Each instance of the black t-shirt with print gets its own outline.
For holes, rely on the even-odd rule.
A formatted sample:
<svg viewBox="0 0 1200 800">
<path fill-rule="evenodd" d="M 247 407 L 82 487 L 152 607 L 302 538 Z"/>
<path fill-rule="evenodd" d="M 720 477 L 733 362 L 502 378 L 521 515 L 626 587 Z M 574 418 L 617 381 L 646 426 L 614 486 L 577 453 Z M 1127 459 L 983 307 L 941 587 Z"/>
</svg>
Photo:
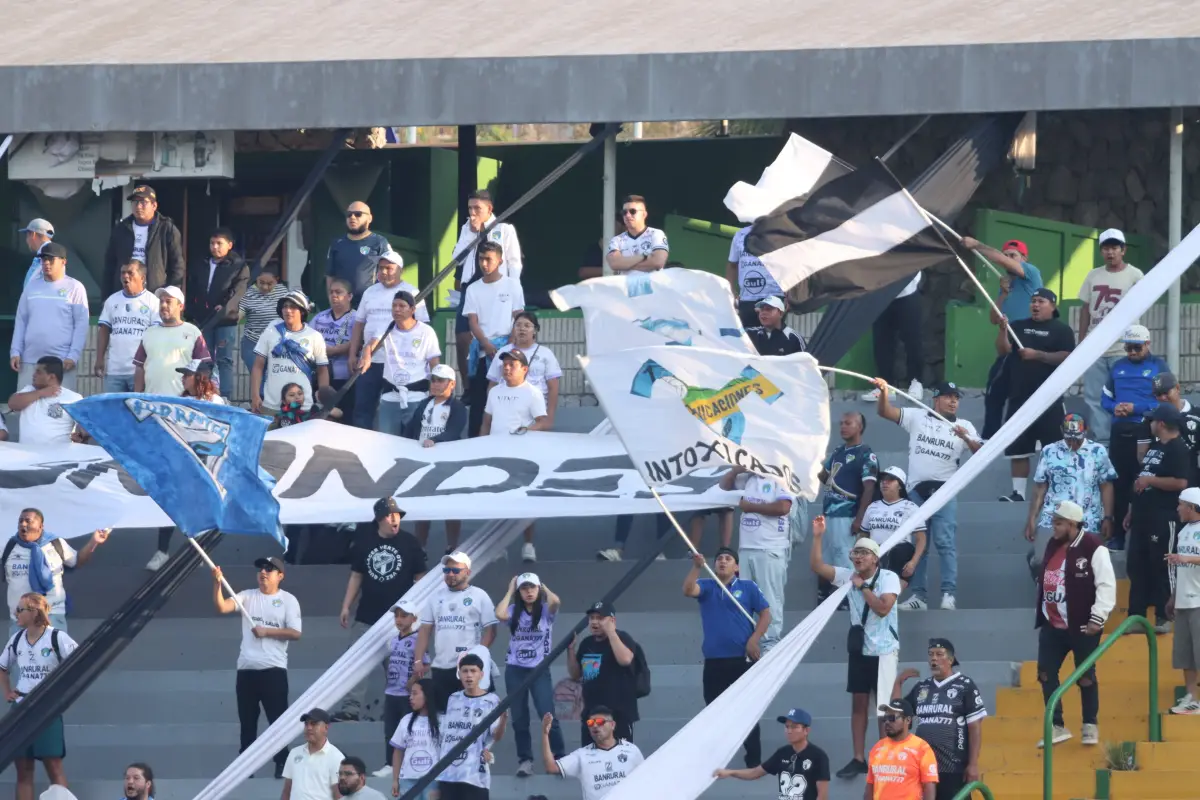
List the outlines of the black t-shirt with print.
<svg viewBox="0 0 1200 800">
<path fill-rule="evenodd" d="M 1144 476 L 1190 479 L 1192 473 L 1191 453 L 1185 441 L 1180 435 L 1165 443 L 1155 440 L 1150 446 L 1145 455 L 1139 477 Z M 1135 491 L 1132 497 L 1133 513 L 1162 514 L 1172 514 L 1176 512 L 1180 492 L 1167 492 L 1153 487 L 1149 487 L 1139 493 Z"/>
<path fill-rule="evenodd" d="M 817 800 L 818 794 L 817 782 L 830 780 L 830 767 L 827 754 L 820 748 L 808 742 L 804 749 L 797 753 L 791 745 L 785 745 L 767 758 L 761 765 L 765 772 L 778 778 L 778 800 Z"/>
<path fill-rule="evenodd" d="M 426 553 L 413 535 L 402 530 L 394 537 L 382 537 L 374 522 L 357 525 L 350 558 L 351 570 L 362 575 L 361 594 L 354 620 L 370 625 L 379 620 L 414 584 L 416 576 L 427 571 Z"/>
<path fill-rule="evenodd" d="M 581 670 L 585 714 L 592 706 L 603 705 L 621 714 L 630 722 L 638 721 L 636 682 L 633 661 L 627 666 L 619 665 L 607 636 L 599 640 L 588 634 L 576 646 L 576 658 Z M 622 631 L 617 631 L 617 636 L 625 646 L 636 653 L 636 643 L 630 635 Z"/>
<path fill-rule="evenodd" d="M 1032 318 L 1010 322 L 1010 329 L 1027 349 L 1045 352 L 1071 352 L 1075 346 L 1075 336 L 1070 327 L 1059 318 L 1036 322 Z M 1010 362 L 1012 369 L 1009 396 L 1011 401 L 1015 398 L 1023 401 L 1031 396 L 1056 368 L 1056 366 L 1035 360 L 1023 360 L 1016 354 L 1014 345 L 1014 356 Z"/>
</svg>

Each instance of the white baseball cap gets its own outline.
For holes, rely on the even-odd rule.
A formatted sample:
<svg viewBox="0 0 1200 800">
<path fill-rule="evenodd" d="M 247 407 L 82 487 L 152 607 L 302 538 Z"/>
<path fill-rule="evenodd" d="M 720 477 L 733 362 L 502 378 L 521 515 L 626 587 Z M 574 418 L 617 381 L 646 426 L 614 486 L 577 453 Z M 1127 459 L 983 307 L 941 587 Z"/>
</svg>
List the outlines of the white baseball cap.
<svg viewBox="0 0 1200 800">
<path fill-rule="evenodd" d="M 1065 500 L 1059 503 L 1054 511 L 1054 515 L 1078 523 L 1082 523 L 1084 519 L 1084 514 L 1083 509 L 1073 501 Z"/>
<path fill-rule="evenodd" d="M 419 616 L 419 608 L 418 604 L 411 600 L 407 599 L 402 599 L 392 606 L 392 612 L 398 610 L 406 614 L 414 616 Z"/>
<path fill-rule="evenodd" d="M 851 551 L 858 549 L 867 550 L 878 557 L 881 551 L 880 545 L 872 539 L 864 537 L 857 540 L 851 545 Z"/>
<path fill-rule="evenodd" d="M 777 309 L 782 312 L 787 311 L 782 300 L 775 296 L 770 296 L 756 302 L 755 309 L 765 306 Z"/>
<path fill-rule="evenodd" d="M 1144 325 L 1136 324 L 1129 327 L 1125 332 L 1123 338 L 1123 343 L 1131 343 L 1142 344 L 1148 342 L 1151 338 L 1149 330 Z"/>
<path fill-rule="evenodd" d="M 1189 487 L 1181 492 L 1179 496 L 1179 500 L 1193 505 L 1200 506 L 1200 488 L 1194 487 Z"/>
<path fill-rule="evenodd" d="M 460 564 L 464 567 L 469 569 L 471 566 L 471 559 L 467 554 L 461 551 L 456 551 L 443 557 L 441 563 L 444 565 L 449 562 L 454 562 Z"/>
<path fill-rule="evenodd" d="M 167 296 L 177 299 L 181 304 L 185 304 L 185 297 L 183 292 L 179 287 L 173 286 L 167 286 L 159 288 L 155 292 L 155 296 L 160 299 Z"/>
<path fill-rule="evenodd" d="M 1103 245 L 1111 241 L 1116 241 L 1122 245 L 1126 244 L 1125 236 L 1121 230 L 1115 228 L 1111 228 L 1102 232 L 1098 238 L 1098 244 Z"/>
<path fill-rule="evenodd" d="M 539 577 L 537 574 L 530 572 L 526 572 L 517 576 L 516 585 L 519 588 L 525 585 L 532 585 L 539 588 L 542 585 Z"/>
<path fill-rule="evenodd" d="M 400 254 L 390 248 L 378 257 L 378 261 L 386 261 L 400 267 L 404 266 L 403 258 Z"/>
<path fill-rule="evenodd" d="M 456 380 L 456 374 L 454 368 L 447 364 L 439 364 L 431 369 L 431 378 L 436 378 L 450 380 Z"/>
<path fill-rule="evenodd" d="M 897 466 L 893 466 L 879 471 L 879 477 L 890 476 L 896 479 L 900 482 L 902 488 L 906 488 L 907 477 L 906 472 L 901 468 Z"/>
</svg>

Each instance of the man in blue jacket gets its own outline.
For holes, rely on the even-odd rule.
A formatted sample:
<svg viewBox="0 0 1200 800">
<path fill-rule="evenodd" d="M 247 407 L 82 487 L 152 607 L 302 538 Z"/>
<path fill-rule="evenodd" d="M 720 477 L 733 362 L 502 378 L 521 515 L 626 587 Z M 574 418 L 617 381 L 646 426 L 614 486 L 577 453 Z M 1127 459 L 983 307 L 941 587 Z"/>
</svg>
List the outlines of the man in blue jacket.
<svg viewBox="0 0 1200 800">
<path fill-rule="evenodd" d="M 1142 461 L 1153 439 L 1146 414 L 1158 405 L 1154 392 L 1154 379 L 1160 373 L 1168 373 L 1170 369 L 1164 359 L 1151 353 L 1149 330 L 1141 325 L 1133 325 L 1126 330 L 1123 339 L 1126 356 L 1113 364 L 1101 398 L 1102 407 L 1112 418 L 1109 455 L 1118 477 L 1114 484 L 1113 516 L 1120 522 L 1128 510 L 1133 484 L 1141 470 Z M 1115 537 L 1108 544 L 1109 549 L 1124 550 L 1125 531 L 1118 524 Z"/>
<path fill-rule="evenodd" d="M 435 447 L 438 443 L 456 441 L 464 437 L 468 418 L 467 407 L 454 396 L 456 372 L 448 364 L 439 364 L 431 369 L 429 395 L 421 401 L 402 432 L 403 437 L 420 441 L 425 448 Z M 461 531 L 461 520 L 446 520 L 447 553 L 456 551 Z M 422 547 L 426 546 L 430 529 L 430 521 L 418 521 L 415 534 Z"/>
</svg>

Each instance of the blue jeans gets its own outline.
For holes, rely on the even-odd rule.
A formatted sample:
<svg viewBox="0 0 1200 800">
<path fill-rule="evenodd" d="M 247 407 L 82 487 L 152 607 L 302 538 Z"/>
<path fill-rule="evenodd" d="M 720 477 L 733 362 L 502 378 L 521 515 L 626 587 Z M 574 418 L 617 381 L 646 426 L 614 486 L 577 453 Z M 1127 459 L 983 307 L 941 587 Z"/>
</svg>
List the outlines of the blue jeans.
<svg viewBox="0 0 1200 800">
<path fill-rule="evenodd" d="M 546 713 L 554 714 L 553 689 L 550 672 L 545 670 L 537 678 L 527 693 L 530 697 L 522 695 L 514 695 L 515 691 L 534 669 L 506 664 L 505 673 L 505 685 L 507 694 L 514 697 L 510 710 L 512 730 L 517 752 L 518 761 L 533 760 L 528 702 L 531 698 L 538 718 L 537 729 L 541 730 L 541 720 Z M 560 759 L 565 753 L 565 744 L 558 720 L 555 718 L 550 733 L 551 752 Z"/>
<path fill-rule="evenodd" d="M 134 392 L 134 375 L 113 375 L 105 374 L 103 381 L 103 393 L 125 393 Z"/>
<path fill-rule="evenodd" d="M 416 796 L 416 800 L 431 800 L 432 792 L 436 791 L 438 783 L 434 781 L 427 786 L 420 794 Z M 411 780 L 401 779 L 399 782 L 400 796 L 403 796 L 417 784 L 417 780 Z"/>
<path fill-rule="evenodd" d="M 1102 390 L 1109 378 L 1113 366 L 1119 358 L 1114 356 L 1101 356 L 1084 372 L 1084 398 L 1087 411 L 1087 423 L 1092 439 L 1107 446 L 1111 435 L 1112 415 L 1101 406 Z"/>
<path fill-rule="evenodd" d="M 227 399 L 231 397 L 235 387 L 234 353 L 238 342 L 238 329 L 236 325 L 217 327 L 213 333 L 214 341 L 211 345 L 211 351 L 214 356 L 218 371 L 218 377 L 221 395 Z"/>
<path fill-rule="evenodd" d="M 353 425 L 364 430 L 373 430 L 376 414 L 380 404 L 380 398 L 383 387 L 383 363 L 373 363 L 368 370 L 359 377 L 355 385 L 355 403 L 353 417 Z"/>
<path fill-rule="evenodd" d="M 826 517 L 826 532 L 822 540 L 822 559 L 827 565 L 835 567 L 852 567 L 849 556 L 855 538 L 852 532 L 853 517 Z"/>
<path fill-rule="evenodd" d="M 257 345 L 257 341 L 252 341 L 243 336 L 240 342 L 240 352 L 243 363 L 248 373 L 252 372 L 256 357 L 254 350 Z"/>
<path fill-rule="evenodd" d="M 378 422 L 377 431 L 401 437 L 403 429 L 413 417 L 420 402 L 410 400 L 407 406 L 402 408 L 400 402 L 379 401 Z"/>
<path fill-rule="evenodd" d="M 957 575 L 956 534 L 957 522 L 957 498 L 949 501 L 927 521 L 927 526 L 930 543 L 914 571 L 910 584 L 913 595 L 925 600 L 927 596 L 927 571 L 928 557 L 933 548 L 937 548 L 941 573 L 941 590 L 943 594 L 956 595 Z M 922 505 L 927 498 L 914 491 L 910 493 L 910 498 L 918 505 Z"/>
</svg>

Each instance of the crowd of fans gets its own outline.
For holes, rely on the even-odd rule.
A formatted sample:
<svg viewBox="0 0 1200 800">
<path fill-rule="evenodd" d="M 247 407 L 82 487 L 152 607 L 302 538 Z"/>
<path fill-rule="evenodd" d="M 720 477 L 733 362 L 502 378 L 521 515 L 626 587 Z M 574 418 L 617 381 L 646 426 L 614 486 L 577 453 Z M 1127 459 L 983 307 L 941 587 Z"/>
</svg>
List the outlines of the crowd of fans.
<svg viewBox="0 0 1200 800">
<path fill-rule="evenodd" d="M 252 277 L 227 228 L 210 236 L 208 265 L 184 272 L 177 228 L 158 212 L 154 189 L 139 185 L 130 196 L 134 213 L 116 226 L 105 261 L 114 292 L 104 302 L 94 368 L 106 391 L 145 392 L 227 402 L 233 392 L 235 350 L 250 374 L 250 409 L 281 427 L 310 419 L 319 398 L 357 381 L 326 414 L 345 423 L 417 440 L 425 447 L 473 436 L 553 429 L 562 371 L 554 352 L 538 342 L 539 319 L 526 308 L 516 228 L 497 224 L 477 247 L 471 244 L 496 219 L 488 192 L 472 193 L 456 253 L 465 256 L 455 280 L 457 367 L 445 363 L 418 290 L 402 280 L 403 259 L 371 226 L 371 209 L 359 201 L 346 208 L 347 233 L 329 248 L 326 283 L 329 308 L 310 319 L 314 305 L 268 266 Z M 511 731 L 519 777 L 543 771 L 580 780 L 584 798 L 601 798 L 643 760 L 634 738 L 640 700 L 651 692 L 647 656 L 604 601 L 588 608 L 588 632 L 567 647 L 568 684 L 554 688 L 545 669 L 561 600 L 534 571 L 515 576 L 498 604 L 471 582 L 471 558 L 457 549 L 461 525 L 446 520 L 448 550 L 436 561 L 445 585 L 421 607 L 400 599 L 428 569 L 428 522 L 407 533 L 395 498 L 383 498 L 353 534 L 340 620 L 351 642 L 386 613 L 396 619 L 378 698 L 363 681 L 334 710 L 312 709 L 304 715 L 304 743 L 273 758 L 284 800 L 381 796 L 365 784 L 368 766 L 330 743 L 331 723 L 381 720 L 383 763 L 372 775 L 392 778 L 394 796 L 409 790 L 500 701 L 494 686 L 502 675 L 513 706 L 434 783 L 443 800 L 487 797 L 497 744 Z M 962 391 L 951 381 L 933 386 L 932 410 L 898 406 L 884 377 L 869 395 L 879 417 L 906 430 L 908 464 L 882 464 L 865 440 L 869 420 L 855 411 L 839 420 L 840 443 L 823 463 L 823 513 L 811 520 L 810 568 L 820 578 L 820 597 L 848 583 L 847 691 L 851 696 L 852 752 L 838 779 L 866 776 L 868 798 L 950 798 L 979 775 L 985 701 L 973 681 L 960 673 L 953 643 L 937 637 L 926 648 L 930 677 L 899 671 L 901 614 L 929 608 L 927 563 L 935 549 L 940 563 L 940 609 L 957 609 L 957 506 L 953 499 L 884 555 L 880 546 L 1020 408 L 1078 343 L 1021 241 L 995 249 L 967 237 L 963 242 L 1004 268 L 982 434 L 958 413 Z M 1200 714 L 1200 577 L 1200 422 L 1141 325 L 1134 325 L 1085 377 L 1086 418 L 1053 404 L 1009 448 L 1012 484 L 999 500 L 1030 503 L 1024 533 L 1037 586 L 1038 676 L 1048 699 L 1068 652 L 1079 662 L 1095 649 L 1116 597 L 1110 550 L 1128 550 L 1131 614 L 1153 607 L 1159 633 L 1179 619 L 1174 656 L 1188 686 L 1174 713 Z M 687 522 L 698 545 L 706 516 L 717 514 L 722 532 L 712 578 L 699 578 L 704 558 L 696 555 L 682 592 L 697 600 L 703 634 L 703 701 L 711 704 L 781 639 L 790 556 L 808 524 L 801 503 L 782 483 L 733 468 L 720 484 L 743 495 L 736 508 L 701 512 Z M 88 322 L 87 299 L 47 221 L 34 219 L 24 230 L 34 258 L 19 304 L 10 361 L 21 386 L 8 401 L 19 418 L 21 442 L 47 445 L 87 439 L 62 408 L 73 401 Z M 1 560 L 14 626 L 0 658 L 0 686 L 11 703 L 29 692 L 74 649 L 65 613 L 64 570 L 84 565 L 109 534 L 98 530 L 80 551 L 43 531 L 41 511 L 26 509 Z M 255 740 L 260 712 L 273 722 L 289 705 L 288 646 L 303 636 L 301 605 L 281 587 L 289 562 L 267 557 L 256 561 L 257 587 L 229 596 L 214 571 L 213 605 L 244 617 L 235 688 L 242 751 Z M 717 778 L 779 777 L 779 798 L 827 798 L 830 758 L 810 738 L 812 716 L 797 707 L 780 717 L 787 744 L 764 759 L 758 727 L 744 740 L 744 769 L 718 769 Z M 761 354 L 802 352 L 804 340 L 783 323 L 787 303 L 759 260 L 744 251 L 745 229 L 733 240 L 726 271 L 744 324 Z M 667 267 L 669 246 L 664 232 L 647 226 L 645 199 L 629 195 L 604 259 L 614 273 Z M 1143 274 L 1124 262 L 1124 236 L 1110 229 L 1100 239 L 1105 263 L 1083 282 L 1080 342 Z M 922 397 L 917 274 L 875 328 L 881 372 L 889 373 L 896 339 L 905 345 L 910 394 Z M 32 797 L 34 761 L 41 760 L 52 783 L 66 785 L 61 717 L 18 760 L 18 798 Z M 1099 693 L 1094 670 L 1081 681 L 1083 744 L 1098 744 Z M 148 764 L 132 764 L 124 776 L 128 800 L 151 797 L 155 778 Z M 511 630 L 503 674 L 489 652 L 501 622 Z M 622 520 L 606 560 L 619 560 L 631 520 Z M 579 749 L 569 751 L 562 722 L 580 719 Z M 164 529 L 149 569 L 165 564 L 171 529 Z M 532 527 L 525 532 L 522 561 L 537 562 Z M 1058 708 L 1052 745 L 1071 738 Z M 541 724 L 540 759 L 536 755 L 530 703 Z M 881 739 L 868 748 L 872 715 Z M 1031 458 L 1040 451 L 1031 491 Z"/>
</svg>

